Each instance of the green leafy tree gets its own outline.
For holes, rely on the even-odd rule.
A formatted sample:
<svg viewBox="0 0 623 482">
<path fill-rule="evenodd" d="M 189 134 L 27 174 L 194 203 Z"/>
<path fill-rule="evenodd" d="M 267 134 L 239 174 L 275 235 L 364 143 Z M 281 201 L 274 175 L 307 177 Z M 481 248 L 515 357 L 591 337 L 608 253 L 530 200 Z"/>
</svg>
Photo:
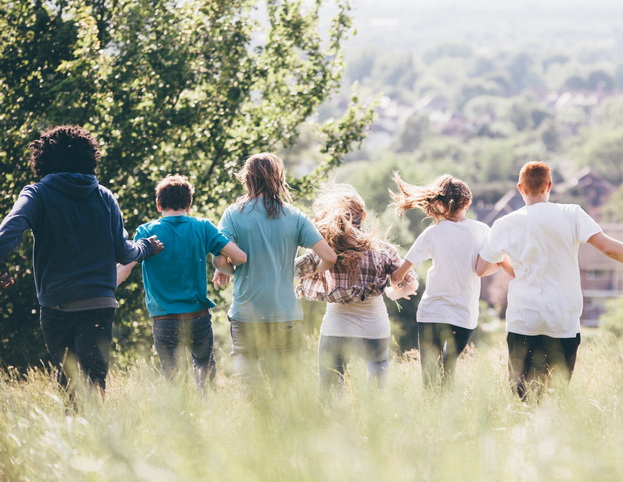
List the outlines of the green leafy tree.
<svg viewBox="0 0 623 482">
<path fill-rule="evenodd" d="M 311 120 L 318 107 L 340 88 L 343 65 L 343 44 L 352 31 L 348 0 L 331 1 L 333 17 L 327 29 L 321 28 L 326 2 L 233 0 L 171 2 L 164 0 L 0 0 L 0 164 L 2 171 L 0 213 L 7 214 L 22 186 L 35 180 L 24 162 L 28 144 L 42 127 L 63 123 L 81 124 L 91 130 L 100 142 L 103 157 L 98 171 L 100 182 L 118 195 L 128 230 L 158 215 L 152 205 L 155 182 L 171 171 L 189 175 L 196 187 L 195 208 L 202 215 L 217 220 L 224 207 L 238 197 L 241 188 L 232 175 L 250 153 L 294 146 L 302 124 L 313 125 L 319 138 L 322 160 L 313 173 L 290 182 L 301 196 L 309 195 L 317 180 L 325 176 L 362 137 L 373 116 L 370 108 L 362 108 L 355 94 L 341 116 L 321 124 Z M 36 334 L 37 308 L 29 262 L 30 242 L 23 242 L 19 250 L 6 261 L 6 267 L 16 276 L 16 285 L 4 295 L 0 323 L 1 357 L 4 362 L 22 366 L 42 355 L 42 342 L 20 343 Z M 141 344 L 148 332 L 138 276 L 134 274 L 120 292 L 122 307 L 118 311 L 117 342 L 129 349 Z"/>
</svg>

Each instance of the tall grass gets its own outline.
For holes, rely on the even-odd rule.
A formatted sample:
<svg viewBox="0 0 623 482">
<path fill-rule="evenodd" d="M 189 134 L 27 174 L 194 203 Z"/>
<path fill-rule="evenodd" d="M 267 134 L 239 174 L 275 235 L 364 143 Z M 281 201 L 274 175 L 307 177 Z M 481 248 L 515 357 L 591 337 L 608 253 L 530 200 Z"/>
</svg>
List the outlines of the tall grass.
<svg viewBox="0 0 623 482">
<path fill-rule="evenodd" d="M 198 396 L 190 376 L 177 384 L 167 383 L 153 366 L 143 362 L 127 370 L 112 370 L 105 401 L 82 393 L 77 413 L 66 415 L 66 405 L 49 372 L 34 369 L 25 378 L 9 372 L 2 373 L 0 384 L 0 480 L 138 480 L 161 481 L 215 480 L 250 481 L 312 481 L 493 480 L 497 481 L 550 480 L 623 480 L 623 367 L 623 348 L 603 333 L 587 334 L 580 350 L 576 372 L 569 389 L 550 392 L 540 403 L 524 404 L 510 393 L 506 378 L 506 357 L 504 344 L 472 351 L 459 361 L 456 384 L 445 391 L 424 391 L 418 362 L 410 357 L 394 360 L 389 385 L 381 393 L 366 386 L 363 365 L 354 359 L 342 396 L 326 404 L 318 400 L 313 341 L 305 352 L 299 379 L 292 381 L 287 392 L 278 397 L 258 396 L 253 401 L 243 396 L 237 381 L 229 375 L 229 362 L 223 354 L 217 391 Z"/>
</svg>

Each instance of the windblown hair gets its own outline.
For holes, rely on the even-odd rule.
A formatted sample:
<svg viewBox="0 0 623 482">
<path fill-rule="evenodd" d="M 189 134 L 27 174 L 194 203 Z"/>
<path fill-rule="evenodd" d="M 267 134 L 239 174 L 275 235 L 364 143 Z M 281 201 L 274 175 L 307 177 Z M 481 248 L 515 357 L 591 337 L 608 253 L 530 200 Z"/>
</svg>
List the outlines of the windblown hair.
<svg viewBox="0 0 623 482">
<path fill-rule="evenodd" d="M 365 202 L 353 187 L 347 184 L 336 184 L 320 193 L 313 204 L 314 221 L 320 233 L 337 255 L 336 269 L 345 269 L 350 278 L 351 282 L 355 281 L 365 251 L 378 248 L 379 243 L 373 235 L 362 229 L 362 225 L 365 214 Z"/>
<path fill-rule="evenodd" d="M 88 174 L 94 174 L 100 155 L 98 143 L 85 128 L 74 125 L 61 125 L 41 132 L 40 137 L 29 145 L 31 155 L 29 163 L 32 170 L 37 176 L 42 177 L 48 174 L 66 172 Z"/>
<path fill-rule="evenodd" d="M 173 175 L 169 174 L 162 180 L 158 184 L 155 190 L 156 194 L 156 198 L 162 209 L 181 210 L 189 209 L 192 204 L 194 189 L 186 176 L 177 174 Z"/>
<path fill-rule="evenodd" d="M 448 175 L 442 176 L 429 186 L 418 186 L 409 184 L 403 181 L 396 171 L 393 177 L 400 191 L 396 194 L 390 190 L 390 194 L 394 202 L 393 204 L 399 214 L 404 215 L 408 209 L 418 208 L 437 223 L 445 219 L 452 219 L 472 201 L 472 194 L 467 184 Z"/>
<path fill-rule="evenodd" d="M 238 202 L 243 204 L 243 206 L 250 202 L 256 203 L 261 198 L 269 218 L 278 218 L 282 211 L 284 202 L 292 202 L 290 190 L 289 186 L 286 181 L 283 161 L 276 155 L 269 153 L 262 153 L 253 155 L 246 160 L 242 169 L 236 174 L 236 178 L 245 185 L 248 193 L 239 198 Z"/>
<path fill-rule="evenodd" d="M 539 161 L 533 161 L 525 164 L 522 168 L 519 175 L 519 181 L 527 195 L 537 195 L 545 192 L 550 181 L 552 180 L 551 171 L 548 165 Z"/>
</svg>

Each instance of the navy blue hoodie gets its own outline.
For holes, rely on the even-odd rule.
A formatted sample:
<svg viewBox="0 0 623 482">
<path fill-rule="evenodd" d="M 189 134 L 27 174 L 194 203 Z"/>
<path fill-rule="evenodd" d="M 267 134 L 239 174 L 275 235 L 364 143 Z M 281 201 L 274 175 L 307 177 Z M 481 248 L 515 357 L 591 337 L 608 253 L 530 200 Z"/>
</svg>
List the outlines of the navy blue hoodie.
<svg viewBox="0 0 623 482">
<path fill-rule="evenodd" d="M 0 260 L 4 259 L 19 243 L 25 230 L 32 229 L 34 236 L 33 263 L 38 300 L 41 306 L 53 306 L 98 297 L 113 297 L 116 286 L 116 263 L 128 264 L 133 261 L 140 261 L 154 254 L 150 243 L 145 239 L 135 243 L 127 239 L 128 235 L 124 228 L 121 213 L 117 203 L 111 192 L 99 184 L 95 176 L 75 173 L 56 173 L 46 175 L 40 182 L 24 187 L 10 213 L 0 225 Z"/>
</svg>

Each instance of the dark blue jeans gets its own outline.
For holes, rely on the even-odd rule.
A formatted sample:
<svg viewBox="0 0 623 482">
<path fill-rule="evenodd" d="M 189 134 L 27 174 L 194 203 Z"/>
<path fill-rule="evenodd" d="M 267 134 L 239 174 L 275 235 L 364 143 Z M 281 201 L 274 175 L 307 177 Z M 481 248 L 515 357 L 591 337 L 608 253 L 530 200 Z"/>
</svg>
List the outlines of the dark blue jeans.
<svg viewBox="0 0 623 482">
<path fill-rule="evenodd" d="M 93 385 L 104 391 L 106 387 L 106 378 L 109 366 L 109 354 L 112 337 L 112 326 L 114 314 L 114 308 L 109 308 L 71 312 L 66 312 L 46 307 L 41 307 L 40 314 L 40 322 L 47 348 L 57 371 L 59 383 L 66 389 L 71 390 L 72 380 L 78 369 L 87 377 Z"/>
<path fill-rule="evenodd" d="M 161 362 L 163 371 L 168 378 L 173 378 L 178 371 L 178 363 L 183 355 L 182 349 L 188 347 L 192 356 L 194 375 L 197 388 L 203 388 L 208 380 L 212 382 L 216 373 L 216 364 L 214 356 L 214 340 L 210 312 L 197 317 L 185 319 L 172 319 L 160 318 L 152 321 L 153 335 L 155 347 Z"/>
<path fill-rule="evenodd" d="M 544 335 L 527 336 L 510 332 L 506 335 L 509 355 L 509 379 L 513 390 L 520 398 L 525 399 L 531 391 L 536 396 L 541 395 L 543 389 L 547 387 L 553 376 L 568 384 L 571 379 L 575 366 L 578 348 L 581 342 L 581 337 L 579 333 L 574 338 L 554 338 Z"/>
<path fill-rule="evenodd" d="M 423 378 L 425 386 L 436 385 L 438 381 L 445 383 L 452 382 L 458 357 L 468 344 L 475 330 L 444 323 L 424 323 L 418 322 L 418 342 Z"/>
</svg>

